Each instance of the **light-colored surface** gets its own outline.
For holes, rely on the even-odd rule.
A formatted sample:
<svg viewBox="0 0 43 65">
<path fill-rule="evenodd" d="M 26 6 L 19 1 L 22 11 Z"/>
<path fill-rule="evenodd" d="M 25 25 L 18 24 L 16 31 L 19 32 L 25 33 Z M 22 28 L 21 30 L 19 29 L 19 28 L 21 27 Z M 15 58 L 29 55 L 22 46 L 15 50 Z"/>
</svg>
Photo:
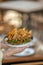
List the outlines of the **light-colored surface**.
<svg viewBox="0 0 43 65">
<path fill-rule="evenodd" d="M 30 12 L 39 10 L 43 10 L 43 2 L 36 2 L 32 1 L 34 2 L 30 1 L 32 2 L 28 1 L 10 1 L 12 2 L 7 1 L 9 2 L 0 3 L 0 8 L 5 9 L 12 9 L 17 10 L 23 12 Z"/>
<path fill-rule="evenodd" d="M 31 48 L 26 48 L 25 50 L 19 53 L 13 55 L 16 56 L 29 56 L 34 54 L 35 52 L 35 50 Z"/>
</svg>

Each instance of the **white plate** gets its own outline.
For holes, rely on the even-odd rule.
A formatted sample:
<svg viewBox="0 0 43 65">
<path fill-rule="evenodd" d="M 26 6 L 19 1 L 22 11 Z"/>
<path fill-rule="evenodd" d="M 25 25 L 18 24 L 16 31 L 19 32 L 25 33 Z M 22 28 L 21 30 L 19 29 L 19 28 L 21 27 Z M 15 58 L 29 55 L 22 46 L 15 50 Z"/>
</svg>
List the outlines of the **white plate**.
<svg viewBox="0 0 43 65">
<path fill-rule="evenodd" d="M 19 53 L 13 54 L 13 56 L 22 56 L 20 57 L 25 56 L 29 56 L 35 54 L 35 50 L 31 48 L 26 48 L 25 50 Z M 4 50 L 6 49 L 2 49 L 2 52 L 6 51 Z"/>
<path fill-rule="evenodd" d="M 26 44 L 17 45 L 13 45 L 9 44 L 6 42 L 4 43 L 8 46 L 13 47 L 22 47 L 27 46 L 31 47 L 29 46 L 34 46 L 36 41 L 36 38 L 34 36 L 32 41 L 31 39 L 31 42 L 25 43 Z"/>
<path fill-rule="evenodd" d="M 22 47 L 26 46 L 31 47 L 29 46 L 34 46 L 36 41 L 36 39 L 33 35 L 33 40 L 30 40 L 32 41 L 24 44 L 18 45 L 13 45 L 9 44 L 6 42 L 4 43 L 8 46 L 13 47 Z M 2 35 L 4 34 L 0 35 L 0 36 L 2 40 L 1 41 L 3 40 L 6 35 Z"/>
<path fill-rule="evenodd" d="M 26 48 L 25 50 L 19 53 L 13 55 L 16 56 L 29 56 L 34 54 L 35 52 L 35 50 L 31 48 Z"/>
</svg>

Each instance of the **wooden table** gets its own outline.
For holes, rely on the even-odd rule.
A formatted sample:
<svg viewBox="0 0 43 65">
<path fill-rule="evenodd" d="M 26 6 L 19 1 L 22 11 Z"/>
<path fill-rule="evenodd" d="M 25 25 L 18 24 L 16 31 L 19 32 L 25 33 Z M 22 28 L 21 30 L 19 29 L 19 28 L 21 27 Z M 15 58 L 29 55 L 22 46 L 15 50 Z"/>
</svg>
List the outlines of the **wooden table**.
<svg viewBox="0 0 43 65">
<path fill-rule="evenodd" d="M 10 57 L 5 60 L 6 59 L 3 59 L 3 63 L 13 63 L 11 62 L 15 63 L 16 62 L 20 62 L 31 61 L 43 60 L 43 55 L 37 55 L 36 53 L 36 55 L 24 57 L 13 57 L 15 56 Z"/>
<path fill-rule="evenodd" d="M 13 65 L 43 65 L 43 62 L 33 62 L 31 63 L 27 63 L 15 64 L 10 64 Z"/>
</svg>

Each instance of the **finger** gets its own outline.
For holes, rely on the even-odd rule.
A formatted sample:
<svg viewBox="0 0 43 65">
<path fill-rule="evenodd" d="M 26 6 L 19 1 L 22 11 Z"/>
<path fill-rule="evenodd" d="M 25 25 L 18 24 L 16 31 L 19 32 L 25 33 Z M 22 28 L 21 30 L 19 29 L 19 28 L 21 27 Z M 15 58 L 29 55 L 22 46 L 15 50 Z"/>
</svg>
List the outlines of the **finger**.
<svg viewBox="0 0 43 65">
<path fill-rule="evenodd" d="M 24 46 L 22 47 L 14 47 L 17 48 L 26 48 L 30 46 Z"/>
<path fill-rule="evenodd" d="M 7 48 L 5 49 L 9 48 L 6 44 L 2 43 L 1 46 L 3 48 Z"/>
<path fill-rule="evenodd" d="M 27 48 L 29 46 L 24 46 L 24 48 Z"/>
</svg>

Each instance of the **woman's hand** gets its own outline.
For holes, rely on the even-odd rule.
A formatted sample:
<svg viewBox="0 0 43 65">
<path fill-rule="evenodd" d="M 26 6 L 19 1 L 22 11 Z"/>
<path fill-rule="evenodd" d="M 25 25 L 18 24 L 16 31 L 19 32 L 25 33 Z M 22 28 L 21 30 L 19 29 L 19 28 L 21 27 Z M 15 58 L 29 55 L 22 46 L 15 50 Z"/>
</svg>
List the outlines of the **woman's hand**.
<svg viewBox="0 0 43 65">
<path fill-rule="evenodd" d="M 3 43 L 2 42 L 1 47 L 7 49 L 3 54 L 3 58 L 5 58 L 17 53 L 22 52 L 25 48 L 26 50 L 27 46 L 23 47 L 18 48 L 20 47 L 16 48 L 10 48 L 6 45 Z"/>
<path fill-rule="evenodd" d="M 4 51 L 3 57 L 5 58 L 17 53 L 22 52 L 25 48 L 26 50 L 27 46 L 19 48 L 14 48 L 8 49 L 5 53 Z"/>
<path fill-rule="evenodd" d="M 1 48 L 9 49 L 8 48 L 10 47 L 8 46 L 2 42 L 1 44 Z"/>
</svg>

